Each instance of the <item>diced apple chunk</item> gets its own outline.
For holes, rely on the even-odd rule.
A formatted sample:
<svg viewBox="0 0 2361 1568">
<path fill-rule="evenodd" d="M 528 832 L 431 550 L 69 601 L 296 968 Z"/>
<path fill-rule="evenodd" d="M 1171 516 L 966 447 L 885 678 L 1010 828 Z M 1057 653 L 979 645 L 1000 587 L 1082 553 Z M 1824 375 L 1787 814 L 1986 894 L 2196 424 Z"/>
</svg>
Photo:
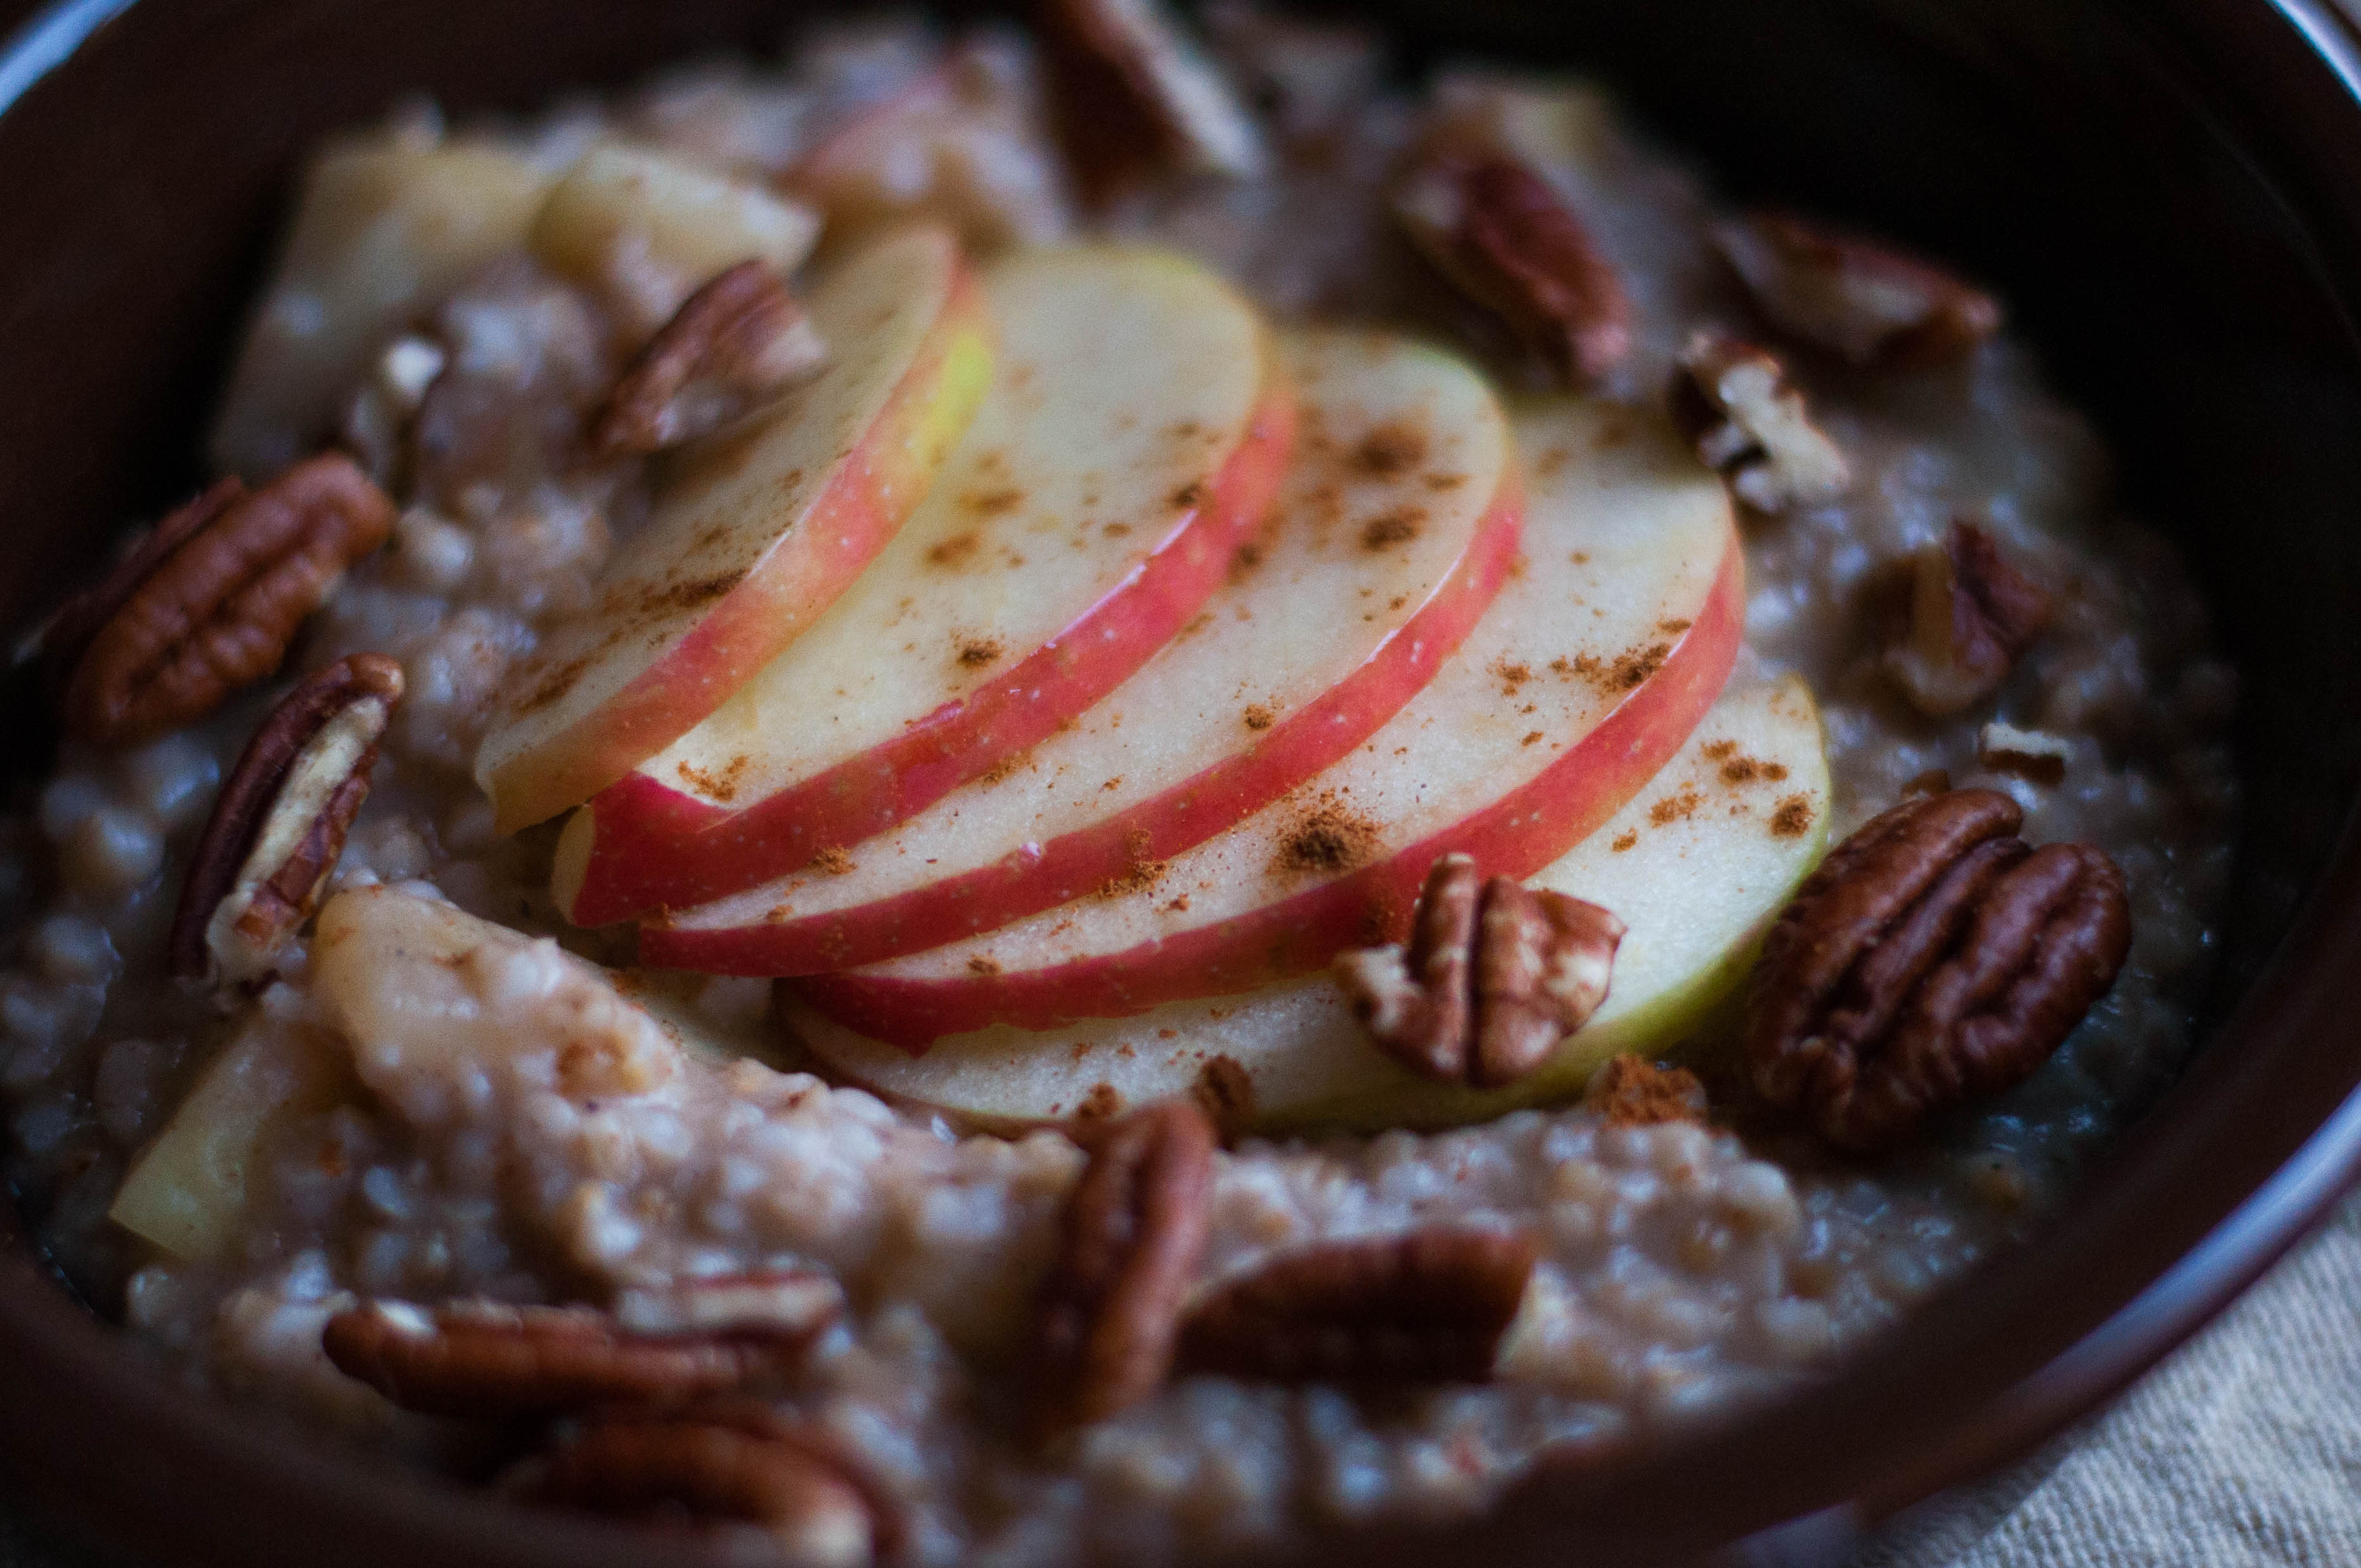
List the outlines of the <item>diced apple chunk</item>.
<svg viewBox="0 0 2361 1568">
<path fill-rule="evenodd" d="M 174 1255 L 196 1261 L 219 1256 L 227 1250 L 247 1213 L 250 1175 L 278 1130 L 360 1096 L 344 1045 L 326 1030 L 258 1014 L 204 1069 L 161 1134 L 143 1152 L 120 1188 L 109 1213 L 114 1222 Z"/>
<path fill-rule="evenodd" d="M 257 480 L 291 464 L 336 426 L 344 399 L 361 382 L 382 343 L 434 307 L 482 264 L 522 245 L 554 177 L 521 152 L 489 139 L 461 139 L 427 147 L 385 136 L 332 146 L 311 166 L 269 291 L 247 331 L 210 444 L 214 465 Z"/>
<path fill-rule="evenodd" d="M 1597 1066 L 1616 1054 L 1673 1055 L 1709 1027 L 1745 976 L 1762 934 L 1821 855 L 1831 794 L 1817 710 L 1802 681 L 1792 678 L 1727 692 L 1679 752 L 1618 815 L 1528 883 L 1597 902 L 1627 922 L 1605 1003 L 1532 1077 L 1491 1092 L 1454 1088 L 1410 1072 L 1370 1044 L 1325 975 L 1289 981 L 1244 997 L 1177 1002 L 1143 1015 L 1033 1033 L 1003 1025 L 945 1038 L 917 1056 L 832 1023 L 781 991 L 788 1025 L 832 1071 L 888 1098 L 994 1130 L 1090 1119 L 1173 1094 L 1206 1094 L 1240 1127 L 1272 1134 L 1314 1129 L 1430 1127 L 1483 1122 L 1516 1107 L 1578 1096 Z"/>
<path fill-rule="evenodd" d="M 726 269 L 747 259 L 759 259 L 784 275 L 801 264 L 819 232 L 817 214 L 744 180 L 653 149 L 611 141 L 590 148 L 549 194 L 531 229 L 530 246 L 551 269 L 601 295 L 623 311 L 635 335 L 645 335 L 671 317 L 690 292 Z"/>
<path fill-rule="evenodd" d="M 667 1083 L 682 1067 L 682 1046 L 673 1034 L 620 992 L 605 972 L 543 938 L 533 938 L 470 915 L 451 905 L 390 886 L 348 890 L 333 899 L 319 916 L 313 961 L 315 990 L 350 1042 L 353 1060 L 363 1083 L 419 1126 L 438 1126 L 480 1113 L 512 1080 L 544 1085 L 575 1100 L 644 1094 Z"/>
</svg>

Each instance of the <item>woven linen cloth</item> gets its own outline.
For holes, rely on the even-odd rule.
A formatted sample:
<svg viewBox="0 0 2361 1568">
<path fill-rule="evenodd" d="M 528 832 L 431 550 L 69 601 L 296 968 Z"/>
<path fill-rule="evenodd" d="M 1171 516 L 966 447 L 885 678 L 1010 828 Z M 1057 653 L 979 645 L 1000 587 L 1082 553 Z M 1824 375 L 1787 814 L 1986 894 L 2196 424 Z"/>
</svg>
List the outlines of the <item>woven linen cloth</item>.
<svg viewBox="0 0 2361 1568">
<path fill-rule="evenodd" d="M 1970 1498 L 1956 1512 L 1872 1548 L 1850 1566 L 1857 1568 L 2361 1568 L 2361 1196 L 2347 1200 L 2312 1238 L 2111 1409 Z"/>
<path fill-rule="evenodd" d="M 1850 1568 L 2361 1568 L 2361 1196 L 2356 1196 L 2206 1331 L 2175 1354 L 2116 1405 L 1928 1522 L 1872 1547 Z M 45 1546 L 11 1522 L 0 1520 L 0 1568 L 98 1568 L 88 1560 Z"/>
</svg>

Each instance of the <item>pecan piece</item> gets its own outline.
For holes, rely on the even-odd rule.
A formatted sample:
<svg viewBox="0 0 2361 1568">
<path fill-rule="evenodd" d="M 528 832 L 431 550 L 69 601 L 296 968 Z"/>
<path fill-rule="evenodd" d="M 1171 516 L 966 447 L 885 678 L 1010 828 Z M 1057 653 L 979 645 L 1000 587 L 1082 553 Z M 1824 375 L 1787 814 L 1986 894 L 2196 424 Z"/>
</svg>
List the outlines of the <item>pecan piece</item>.
<svg viewBox="0 0 2361 1568">
<path fill-rule="evenodd" d="M 1606 997 L 1624 924 L 1605 909 L 1555 892 L 1529 890 L 1505 877 L 1481 881 L 1471 858 L 1456 853 L 1436 860 L 1422 891 L 1410 943 L 1346 952 L 1334 962 L 1334 976 L 1375 1044 L 1406 1066 L 1427 1077 L 1488 1089 L 1512 1083 L 1540 1067 L 1565 1036 L 1581 1027 Z"/>
<path fill-rule="evenodd" d="M 2071 748 L 2066 740 L 2042 731 L 2025 729 L 1997 720 L 1986 723 L 1979 732 L 1977 755 L 1980 765 L 1993 772 L 2012 774 L 2048 787 L 2062 783 L 2071 760 Z"/>
<path fill-rule="evenodd" d="M 1671 414 L 1708 466 L 1724 476 L 1738 499 L 1759 512 L 1774 515 L 1793 505 L 1817 505 L 1840 496 L 1851 482 L 1850 467 L 1839 448 L 1810 421 L 1802 393 L 1788 381 L 1784 366 L 1766 349 L 1720 333 L 1701 330 L 1693 334 L 1675 371 L 1670 391 Z"/>
<path fill-rule="evenodd" d="M 1768 935 L 1752 979 L 1745 1052 L 1754 1086 L 1773 1104 L 1800 1111 L 1829 1143 L 1865 1151 L 1898 1142 L 1939 1109 L 2010 1088 L 2042 1063 L 2111 986 L 2130 948 L 2131 920 L 2122 872 L 2102 851 L 2077 843 L 2032 848 L 2015 836 L 2023 813 L 2010 797 L 1986 790 L 1961 790 L 1909 800 L 1873 819 L 1839 847 L 1803 886 Z"/>
<path fill-rule="evenodd" d="M 800 1346 L 840 1318 L 845 1304 L 842 1289 L 834 1278 L 818 1271 L 786 1268 L 686 1277 L 661 1288 L 631 1288 L 617 1293 L 612 1312 L 620 1329 L 638 1335 L 718 1335 L 738 1339 L 781 1338 Z"/>
<path fill-rule="evenodd" d="M 1687 1069 L 1661 1067 L 1628 1052 L 1610 1058 L 1594 1073 L 1587 1088 L 1585 1104 L 1610 1126 L 1653 1125 L 1674 1122 L 1705 1123 L 1706 1091 L 1700 1080 Z"/>
<path fill-rule="evenodd" d="M 226 986 L 253 984 L 268 977 L 289 942 L 316 909 L 320 893 L 340 858 L 347 831 L 368 794 L 378 745 L 405 686 L 401 664 L 381 653 L 359 653 L 340 661 L 304 681 L 281 700 L 248 743 L 219 795 L 195 850 L 170 930 L 168 951 L 176 975 Z"/>
<path fill-rule="evenodd" d="M 1713 238 L 1764 317 L 1784 332 L 1856 364 L 1891 368 L 1923 367 L 1960 358 L 1998 330 L 2004 315 L 1994 298 L 1930 262 L 1850 233 L 1822 227 L 1784 212 L 1761 212 L 1715 225 Z"/>
<path fill-rule="evenodd" d="M 66 606 L 45 641 L 62 675 L 60 703 L 68 730 L 100 746 L 129 746 L 202 718 L 233 692 L 276 671 L 302 622 L 324 603 L 344 570 L 383 543 L 395 521 L 394 505 L 346 456 L 329 453 L 301 462 L 250 495 L 227 479 L 171 516 L 95 589 Z"/>
<path fill-rule="evenodd" d="M 784 1374 L 808 1336 L 730 1330 L 642 1334 L 623 1330 L 608 1313 L 582 1307 L 517 1307 L 484 1302 L 457 1302 L 430 1310 L 404 1302 L 375 1302 L 336 1313 L 324 1327 L 322 1344 L 333 1364 L 406 1409 L 432 1414 L 480 1418 L 543 1416 L 610 1404 L 676 1405 L 773 1381 Z"/>
<path fill-rule="evenodd" d="M 796 1563 L 852 1568 L 874 1561 L 884 1544 L 870 1496 L 820 1444 L 799 1441 L 788 1423 L 685 1413 L 675 1415 L 620 1414 L 591 1420 L 545 1455 L 519 1467 L 504 1484 L 511 1495 L 540 1505 L 634 1518 L 752 1524 L 770 1532 Z"/>
<path fill-rule="evenodd" d="M 826 357 L 825 345 L 779 279 L 764 262 L 750 258 L 724 270 L 690 294 L 617 381 L 595 421 L 593 444 L 602 457 L 655 452 L 719 430 L 790 383 L 812 374 Z"/>
<path fill-rule="evenodd" d="M 1044 0 L 1038 16 L 1062 143 L 1084 191 L 1102 199 L 1146 171 L 1157 169 L 1247 180 L 1260 175 L 1268 161 L 1259 131 L 1215 66 L 1182 33 L 1155 0 Z"/>
<path fill-rule="evenodd" d="M 1371 1380 L 1477 1382 L 1489 1378 L 1501 1337 L 1517 1314 L 1537 1253 L 1532 1236 L 1473 1228 L 1434 1228 L 1400 1235 L 1327 1242 L 1278 1256 L 1245 1276 L 1220 1284 L 1194 1307 L 1180 1329 L 1179 1358 L 1184 1367 L 1248 1379 L 1288 1382 Z"/>
<path fill-rule="evenodd" d="M 1631 307 L 1619 275 L 1576 214 L 1548 183 L 1516 158 L 1461 149 L 1445 139 L 1430 145 L 1408 162 L 1392 192 L 1392 210 L 1411 238 L 1460 289 L 1540 350 L 1560 372 L 1580 382 L 1597 379 L 1626 356 L 1632 345 Z"/>
<path fill-rule="evenodd" d="M 1041 1437 L 1109 1418 L 1156 1393 L 1170 1372 L 1179 1310 L 1207 1243 L 1214 1133 L 1203 1113 L 1190 1101 L 1175 1100 L 1148 1106 L 1108 1126 L 1064 1205 L 1059 1253 L 1042 1284 L 1036 1307 L 1033 1425 Z"/>
<path fill-rule="evenodd" d="M 1901 609 L 1902 625 L 1883 656 L 1885 668 L 1915 707 L 1938 717 L 1959 711 L 1986 697 L 2006 676 L 2014 662 L 2048 625 L 2054 609 L 2050 594 L 2008 562 L 1988 532 L 1955 519 L 1941 542 L 1921 548 L 1910 560 L 1907 598 Z"/>
</svg>

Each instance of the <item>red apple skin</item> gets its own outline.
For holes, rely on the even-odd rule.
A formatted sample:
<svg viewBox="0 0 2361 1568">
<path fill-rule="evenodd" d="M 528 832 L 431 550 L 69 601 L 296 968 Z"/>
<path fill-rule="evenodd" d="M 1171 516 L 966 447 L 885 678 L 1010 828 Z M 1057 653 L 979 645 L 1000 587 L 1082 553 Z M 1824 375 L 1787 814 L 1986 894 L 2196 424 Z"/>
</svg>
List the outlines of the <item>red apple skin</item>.
<svg viewBox="0 0 2361 1568">
<path fill-rule="evenodd" d="M 690 907 L 804 867 L 824 850 L 858 842 L 918 812 L 1001 760 L 1036 743 L 1113 689 L 1180 631 L 1223 580 L 1236 549 L 1271 507 L 1292 450 L 1297 410 L 1291 389 L 1276 381 L 1268 390 L 1202 504 L 1180 518 L 1156 552 L 1058 635 L 985 686 L 938 708 L 895 738 L 737 811 L 714 806 L 634 771 L 591 800 L 591 839 L 566 916 L 579 927 L 601 925 L 666 907 Z"/>
<path fill-rule="evenodd" d="M 990 376 L 994 332 L 981 287 L 972 269 L 961 264 L 943 313 L 921 354 L 843 464 L 843 473 L 785 541 L 735 584 L 727 584 L 698 624 L 671 650 L 572 727 L 479 779 L 495 799 L 498 830 L 511 833 L 592 797 L 684 734 L 786 646 L 883 549 L 924 495 L 942 455 L 955 444 Z"/>
<path fill-rule="evenodd" d="M 1078 898 L 1126 874 L 1141 860 L 1170 857 L 1229 827 L 1348 753 L 1400 710 L 1461 644 L 1507 578 L 1520 543 L 1523 498 L 1511 476 L 1477 526 L 1477 537 L 1438 592 L 1349 676 L 1270 729 L 1254 750 L 1226 760 L 1104 821 L 996 861 L 868 905 L 776 924 L 708 929 L 643 927 L 639 951 L 644 963 L 721 974 L 794 977 L 866 964 L 940 945 Z"/>
<path fill-rule="evenodd" d="M 1452 852 L 1470 853 L 1488 873 L 1521 879 L 1540 870 L 1589 834 L 1652 778 L 1699 723 L 1729 679 L 1743 630 L 1743 557 L 1734 539 L 1704 604 L 1659 671 L 1545 771 L 1468 817 L 1373 865 L 1235 919 L 1111 953 L 1038 970 L 917 981 L 850 972 L 810 976 L 791 982 L 796 993 L 826 1016 L 859 1032 L 918 1054 L 938 1037 L 1004 1023 L 1028 1029 L 1058 1028 L 1076 1018 L 1126 1016 L 1174 1000 L 1242 992 L 1322 967 L 1348 947 L 1403 939 L 1421 884 L 1434 859 Z"/>
</svg>

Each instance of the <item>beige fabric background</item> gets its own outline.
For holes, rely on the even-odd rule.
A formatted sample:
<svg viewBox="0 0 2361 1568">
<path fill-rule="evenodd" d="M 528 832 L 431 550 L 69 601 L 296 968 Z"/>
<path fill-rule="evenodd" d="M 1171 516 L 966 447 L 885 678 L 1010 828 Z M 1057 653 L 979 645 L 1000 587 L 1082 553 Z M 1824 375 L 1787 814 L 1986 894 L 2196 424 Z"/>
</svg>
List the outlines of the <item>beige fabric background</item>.
<svg viewBox="0 0 2361 1568">
<path fill-rule="evenodd" d="M 2356 1196 L 2215 1323 L 2108 1410 L 1936 1521 L 1877 1544 L 1850 1568 L 2361 1568 L 2361 1196 Z M 44 1548 L 14 1525 L 0 1519 L 0 1568 L 95 1568 Z"/>
</svg>

